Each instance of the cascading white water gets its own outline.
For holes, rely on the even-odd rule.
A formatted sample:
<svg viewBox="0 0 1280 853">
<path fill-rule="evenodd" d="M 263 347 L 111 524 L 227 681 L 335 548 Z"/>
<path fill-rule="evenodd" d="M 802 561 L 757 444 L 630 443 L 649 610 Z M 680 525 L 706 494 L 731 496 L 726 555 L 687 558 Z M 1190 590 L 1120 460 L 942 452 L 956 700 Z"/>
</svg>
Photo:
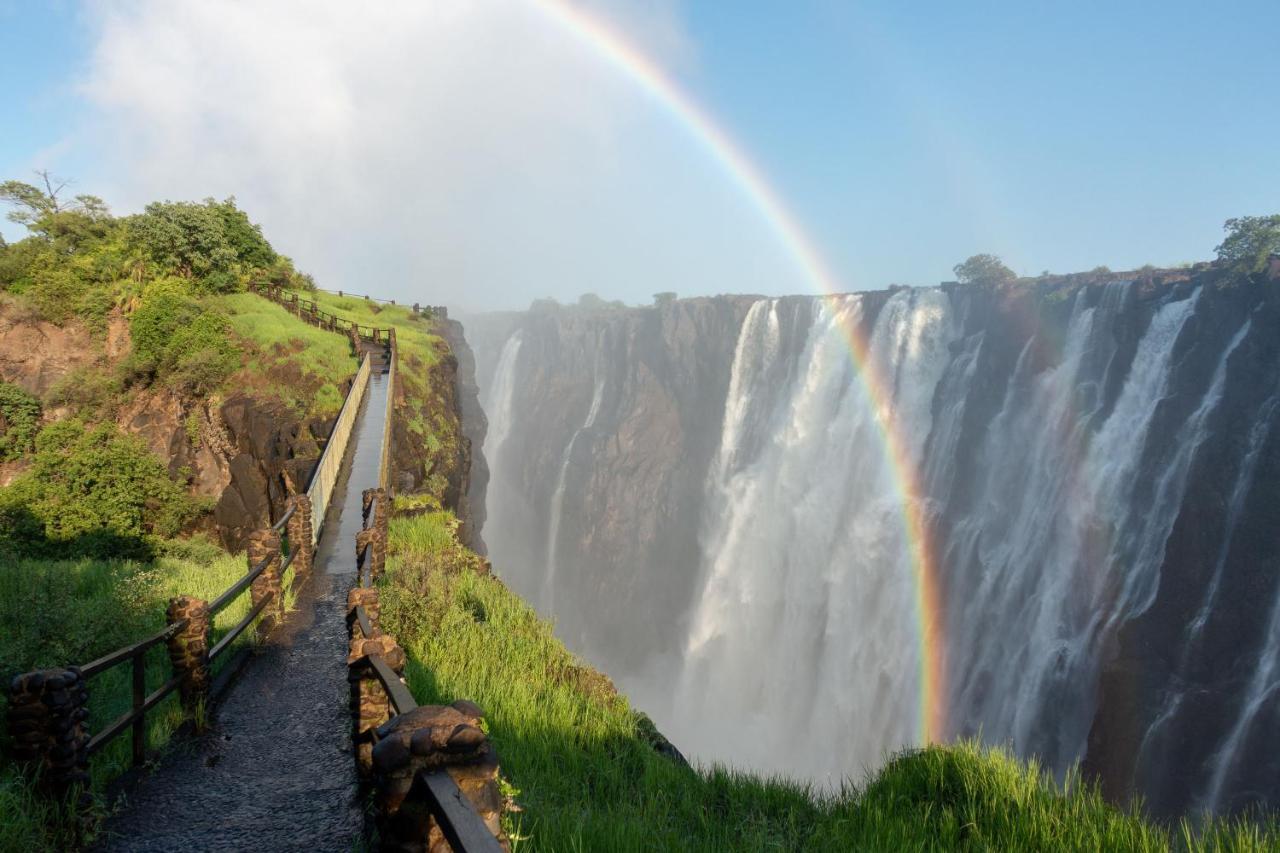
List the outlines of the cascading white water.
<svg viewBox="0 0 1280 853">
<path fill-rule="evenodd" d="M 1113 619 L 1142 606 L 1150 587 L 1152 541 L 1163 543 L 1173 519 L 1169 513 L 1131 505 L 1138 461 L 1154 411 L 1165 395 L 1172 349 L 1196 302 L 1190 298 L 1160 307 L 1140 342 L 1119 397 L 1099 427 L 1101 398 L 1081 392 L 1101 382 L 1092 366 L 1109 362 L 1116 348 L 1111 323 L 1129 290 L 1121 283 L 1110 288 L 1098 306 L 1085 308 L 1081 297 L 1070 322 L 1062 359 L 1047 370 L 1032 372 L 1034 339 L 1024 349 L 1001 411 L 988 428 L 978 467 L 986 475 L 975 487 L 970 510 L 955 521 L 945 557 L 950 588 L 965 590 L 964 596 L 953 596 L 948 616 L 948 659 L 953 662 L 949 702 L 964 732 L 982 732 L 989 740 L 1010 740 L 1019 751 L 1039 753 L 1059 773 L 1083 754 L 1095 703 L 1098 641 Z"/>
<path fill-rule="evenodd" d="M 501 463 L 501 452 L 509 435 L 512 424 L 512 408 L 516 389 L 515 378 L 522 338 L 521 330 L 517 330 L 506 339 L 502 348 L 493 377 L 493 383 L 483 405 L 489 417 L 489 427 L 483 446 L 483 453 L 490 466 L 495 470 L 499 470 Z"/>
<path fill-rule="evenodd" d="M 681 314 L 611 319 L 630 346 L 605 352 L 598 327 L 566 324 L 550 332 L 596 354 L 591 399 L 583 423 L 560 424 L 537 483 L 528 465 L 496 505 L 519 508 L 527 528 L 504 544 L 508 564 L 535 555 L 515 586 L 553 615 L 558 586 L 566 640 L 609 673 L 689 757 L 823 781 L 859 777 L 920 735 L 921 655 L 914 568 L 903 516 L 903 478 L 885 449 L 885 424 L 916 476 L 940 594 L 946 736 L 971 735 L 1010 746 L 1060 774 L 1080 760 L 1109 783 L 1164 797 L 1158 809 L 1233 808 L 1275 788 L 1256 754 L 1280 707 L 1280 594 L 1240 561 L 1258 550 L 1259 520 L 1271 501 L 1280 400 L 1263 309 L 1246 310 L 1240 292 L 1188 283 L 1160 290 L 1127 280 L 1030 295 L 1025 290 L 939 289 L 823 299 L 783 298 L 700 306 Z M 1233 646 L 1232 615 L 1248 613 L 1252 647 L 1220 678 L 1213 670 Z M 640 620 L 666 634 L 618 663 L 616 637 L 653 637 Z M 853 364 L 847 333 L 869 325 L 867 365 Z M 495 379 L 492 438 L 510 428 L 510 398 L 499 398 Z M 587 482 L 598 516 L 574 517 L 577 488 Z M 733 316 L 737 339 L 689 337 L 723 329 Z M 639 499 L 608 477 L 640 477 Z M 627 603 L 602 619 L 598 603 L 616 595 Z M 1185 646 L 1152 651 L 1151 636 Z M 868 396 L 863 369 L 884 393 Z M 516 357 L 508 340 L 498 370 Z M 1109 747 L 1127 753 L 1107 765 Z M 494 477 L 517 463 L 510 453 Z"/>
<path fill-rule="evenodd" d="M 581 427 L 575 431 L 565 448 L 550 506 L 543 581 L 539 606 L 543 613 L 550 615 L 555 614 L 555 580 L 564 497 L 572 457 L 579 438 L 594 426 L 602 404 L 604 392 L 604 372 L 598 372 L 586 419 Z"/>
<path fill-rule="evenodd" d="M 1257 661 L 1245 692 L 1241 710 L 1217 753 L 1203 805 L 1212 812 L 1222 809 L 1227 780 L 1239 765 L 1243 745 L 1267 700 L 1280 692 L 1280 594 L 1272 605 L 1262 653 Z M 1259 420 L 1250 428 L 1247 448 L 1232 492 L 1227 515 L 1228 532 L 1232 534 L 1239 521 L 1244 498 L 1252 486 L 1259 457 L 1269 438 L 1275 414 L 1280 408 L 1280 387 L 1262 405 Z M 1229 534 L 1224 539 L 1202 607 L 1191 625 L 1192 638 L 1196 639 L 1207 621 L 1219 594 L 1222 575 L 1226 565 L 1229 544 L 1232 540 Z M 1233 349 L 1249 330 L 1247 324 L 1233 343 Z"/>
<path fill-rule="evenodd" d="M 697 745 L 697 758 L 834 780 L 878 765 L 887 753 L 915 741 L 919 724 L 916 715 L 920 650 L 898 477 L 885 451 L 879 419 L 889 420 L 910 452 L 919 455 L 929 431 L 931 399 L 956 334 L 947 297 L 938 291 L 903 291 L 891 299 L 878 318 L 870 339 L 870 366 L 894 392 L 887 401 L 871 401 L 857 375 L 847 336 L 861 320 L 861 299 L 856 296 L 814 303 L 795 379 L 782 383 L 779 301 L 756 302 L 743 325 L 733 365 L 721 444 L 707 487 L 703 544 L 703 589 L 695 608 L 669 734 L 679 742 Z"/>
</svg>

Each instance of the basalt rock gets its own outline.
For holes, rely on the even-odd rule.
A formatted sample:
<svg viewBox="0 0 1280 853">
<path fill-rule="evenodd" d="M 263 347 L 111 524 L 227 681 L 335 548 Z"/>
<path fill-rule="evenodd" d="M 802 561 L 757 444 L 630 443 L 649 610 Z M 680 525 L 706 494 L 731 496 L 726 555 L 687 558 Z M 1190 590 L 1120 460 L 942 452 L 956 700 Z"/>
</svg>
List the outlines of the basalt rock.
<svg viewBox="0 0 1280 853">
<path fill-rule="evenodd" d="M 424 802 L 412 796 L 414 778 L 419 772 L 445 769 L 485 824 L 506 850 L 510 847 L 500 827 L 504 802 L 497 783 L 499 768 L 496 753 L 482 730 L 482 711 L 472 702 L 460 701 L 448 706 L 422 706 L 398 716 L 378 729 L 378 741 L 372 756 L 377 786 L 377 819 L 384 850 L 445 852 L 450 849 Z"/>
</svg>

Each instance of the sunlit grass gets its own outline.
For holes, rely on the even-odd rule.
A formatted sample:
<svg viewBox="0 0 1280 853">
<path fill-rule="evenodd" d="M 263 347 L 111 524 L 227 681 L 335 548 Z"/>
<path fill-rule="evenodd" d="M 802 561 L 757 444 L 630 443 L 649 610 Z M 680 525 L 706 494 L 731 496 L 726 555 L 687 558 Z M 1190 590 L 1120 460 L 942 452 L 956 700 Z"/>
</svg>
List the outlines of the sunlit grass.
<svg viewBox="0 0 1280 853">
<path fill-rule="evenodd" d="M 457 568 L 458 551 L 447 512 L 392 520 L 389 569 L 383 580 L 383 625 L 408 651 L 407 681 L 420 703 L 446 703 L 464 697 L 482 706 L 507 779 L 516 788 L 523 811 L 506 818 L 519 850 L 876 850 L 1125 851 L 1278 849 L 1280 832 L 1275 823 L 1212 822 L 1196 831 L 1188 822 L 1168 829 L 1106 803 L 1096 789 L 1074 778 L 1061 787 L 1032 764 L 970 742 L 901 754 L 867 782 L 831 794 L 797 782 L 712 767 L 693 771 L 657 754 L 645 736 L 646 724 L 598 673 L 576 660 L 553 635 L 552 627 L 498 580 Z"/>
<path fill-rule="evenodd" d="M 185 543 L 151 563 L 115 560 L 20 560 L 0 563 L 0 638 L 0 675 L 7 679 L 20 672 L 72 664 L 82 665 L 105 653 L 137 641 L 164 627 L 164 614 L 169 597 L 185 594 L 211 601 L 248 570 L 244 555 L 227 555 L 211 544 Z M 59 807 L 35 796 L 29 784 L 10 763 L 0 761 L 0 850 L 65 850 L 71 839 L 73 822 L 59 814 Z M 92 734 L 130 709 L 131 702 L 131 669 L 127 663 L 90 679 L 88 729 Z M 97 791 L 130 766 L 131 736 L 126 731 L 91 760 L 93 787 Z M 147 714 L 148 748 L 153 751 L 165 746 L 186 719 L 174 693 Z M 172 675 L 164 644 L 158 644 L 145 655 L 147 692 L 155 691 Z M 247 591 L 215 616 L 211 645 L 248 612 L 251 600 Z M 250 628 L 220 657 L 215 672 L 235 655 L 236 650 L 254 641 L 255 632 Z"/>
<path fill-rule="evenodd" d="M 437 361 L 440 338 L 433 330 L 433 321 L 425 315 L 414 315 L 410 307 L 377 303 L 357 296 L 345 295 L 340 297 L 335 294 L 317 292 L 310 295 L 323 310 L 354 321 L 362 325 L 384 328 L 393 326 L 396 330 L 397 342 L 402 351 L 407 349 L 429 366 Z"/>
<path fill-rule="evenodd" d="M 275 303 L 253 293 L 239 293 L 210 298 L 227 313 L 234 332 L 258 347 L 251 355 L 247 371 L 250 376 L 270 380 L 290 369 L 296 369 L 310 379 L 306 383 L 271 382 L 258 390 L 275 394 L 304 414 L 324 416 L 336 414 L 344 401 L 340 383 L 354 375 L 358 366 L 345 336 L 303 322 Z"/>
</svg>

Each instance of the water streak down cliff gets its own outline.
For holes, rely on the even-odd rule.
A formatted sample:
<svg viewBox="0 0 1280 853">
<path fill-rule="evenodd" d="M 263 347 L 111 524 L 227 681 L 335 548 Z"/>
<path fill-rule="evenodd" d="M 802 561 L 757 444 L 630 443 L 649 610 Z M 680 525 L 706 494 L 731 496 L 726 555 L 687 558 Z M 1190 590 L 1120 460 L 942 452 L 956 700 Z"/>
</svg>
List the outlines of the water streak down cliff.
<svg viewBox="0 0 1280 853">
<path fill-rule="evenodd" d="M 947 736 L 978 734 L 1040 758 L 1059 774 L 1079 760 L 1118 800 L 1140 792 L 1156 814 L 1280 803 L 1280 759 L 1273 747 L 1280 704 L 1280 282 L 1236 282 L 1204 270 L 1132 281 L 1113 276 L 1001 287 L 950 287 L 817 298 L 717 297 L 623 311 L 549 311 L 468 322 L 490 421 L 487 544 L 509 583 L 550 615 L 569 644 L 614 676 L 678 744 L 698 744 L 701 758 L 819 778 L 854 777 L 919 736 L 922 654 L 909 528 L 902 523 L 902 471 L 885 450 L 880 425 L 888 423 L 918 484 L 910 501 L 925 520 L 940 596 L 941 709 Z M 884 399 L 869 396 L 848 350 L 848 329 L 865 334 Z"/>
</svg>

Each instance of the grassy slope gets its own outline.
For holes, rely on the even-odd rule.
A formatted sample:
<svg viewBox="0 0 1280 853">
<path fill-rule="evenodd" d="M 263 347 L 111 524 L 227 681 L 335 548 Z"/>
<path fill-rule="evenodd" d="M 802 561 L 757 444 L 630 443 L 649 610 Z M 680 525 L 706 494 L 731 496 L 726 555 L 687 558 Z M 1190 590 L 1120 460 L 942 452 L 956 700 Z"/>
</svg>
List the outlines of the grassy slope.
<svg viewBox="0 0 1280 853">
<path fill-rule="evenodd" d="M 335 414 L 341 407 L 343 399 L 340 383 L 354 374 L 356 365 L 348 343 L 342 336 L 301 322 L 282 307 L 254 294 L 238 293 L 208 298 L 212 303 L 226 312 L 235 333 L 253 343 L 244 372 L 237 378 L 281 398 L 301 414 L 325 416 Z M 275 382 L 271 377 L 284 375 L 295 370 L 305 379 L 302 383 Z"/>
<path fill-rule="evenodd" d="M 860 789 L 850 786 L 838 794 L 823 794 L 799 783 L 713 768 L 689 770 L 657 754 L 646 737 L 646 724 L 598 673 L 576 660 L 553 635 L 552 627 L 499 581 L 470 570 L 478 560 L 455 543 L 448 512 L 392 520 L 390 569 L 383 581 L 383 625 L 408 651 L 407 681 L 420 703 L 445 703 L 465 697 L 485 708 L 490 732 L 523 811 L 507 818 L 520 848 L 542 850 L 956 850 L 1124 850 L 1209 849 L 1256 850 L 1280 848 L 1280 827 L 1220 822 L 1195 833 L 1187 824 L 1168 830 L 1106 804 L 1095 789 L 1072 779 L 1064 789 L 1030 765 L 999 751 L 967 743 L 924 749 L 899 756 Z"/>
</svg>

